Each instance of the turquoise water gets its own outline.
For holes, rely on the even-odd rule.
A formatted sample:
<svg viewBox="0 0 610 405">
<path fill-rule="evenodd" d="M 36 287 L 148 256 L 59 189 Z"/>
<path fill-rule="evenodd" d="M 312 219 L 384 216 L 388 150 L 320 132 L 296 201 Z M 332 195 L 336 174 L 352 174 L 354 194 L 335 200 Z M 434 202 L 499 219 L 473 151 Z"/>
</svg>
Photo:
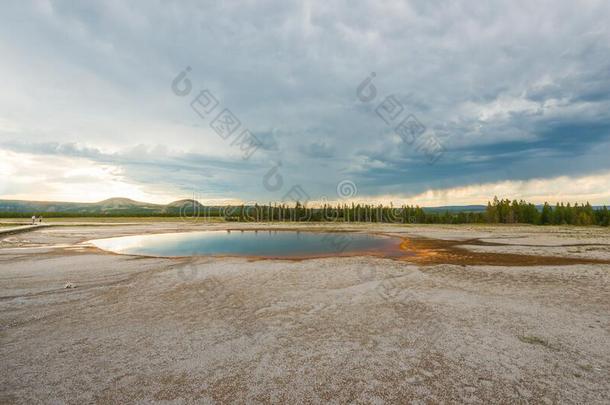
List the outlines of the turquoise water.
<svg viewBox="0 0 610 405">
<path fill-rule="evenodd" d="M 229 231 L 207 231 L 129 236 L 90 241 L 96 246 L 102 249 L 123 254 L 172 257 L 179 256 L 204 255 L 233 256 L 275 257 L 281 258 L 343 255 L 359 252 L 389 254 L 398 250 L 399 240 L 381 235 L 347 232 L 310 232 L 296 231 L 250 230 L 244 231 L 233 230 Z"/>
</svg>

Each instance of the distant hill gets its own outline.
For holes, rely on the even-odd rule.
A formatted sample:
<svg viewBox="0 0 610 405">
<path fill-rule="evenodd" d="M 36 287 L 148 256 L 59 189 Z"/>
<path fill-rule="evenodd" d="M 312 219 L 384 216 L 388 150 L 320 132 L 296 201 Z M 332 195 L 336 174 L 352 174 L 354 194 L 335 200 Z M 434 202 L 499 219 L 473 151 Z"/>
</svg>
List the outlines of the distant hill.
<svg viewBox="0 0 610 405">
<path fill-rule="evenodd" d="M 179 216 L 198 217 L 208 215 L 226 214 L 223 206 L 205 206 L 192 199 L 184 199 L 175 201 L 165 205 L 135 201 L 127 198 L 111 198 L 100 202 L 86 203 L 48 201 L 0 200 L 0 217 L 36 215 L 62 216 Z M 422 207 L 425 212 L 431 214 L 448 212 L 453 213 L 481 213 L 486 211 L 486 205 L 464 205 L 457 206 Z M 543 205 L 536 205 L 537 209 L 541 211 Z M 594 210 L 602 206 L 593 206 Z"/>
<path fill-rule="evenodd" d="M 191 199 L 185 199 L 181 200 L 178 200 L 165 205 L 163 211 L 162 209 L 162 214 L 169 215 L 202 216 L 204 214 L 206 207 L 195 200 Z"/>
<path fill-rule="evenodd" d="M 5 216 L 12 214 L 64 214 L 72 216 L 85 215 L 106 215 L 111 216 L 115 215 L 152 216 L 157 215 L 164 216 L 191 215 L 203 214 L 204 210 L 213 211 L 220 210 L 224 207 L 216 206 L 204 206 L 195 200 L 189 199 L 178 200 L 165 205 L 135 201 L 127 198 L 111 198 L 99 202 L 89 203 L 46 201 L 4 200 L 0 200 L 0 215 Z M 486 205 L 467 205 L 465 206 L 448 206 L 423 208 L 427 212 L 480 212 L 485 211 Z"/>
<path fill-rule="evenodd" d="M 204 210 L 216 210 L 218 207 L 207 207 L 192 199 L 185 199 L 172 202 L 166 205 L 135 201 L 127 198 L 111 198 L 100 202 L 88 203 L 45 201 L 0 200 L 0 215 L 6 217 L 12 214 L 23 216 L 24 214 L 58 216 L 62 214 L 68 216 L 163 216 L 177 216 L 181 215 L 192 216 L 200 216 L 204 214 Z"/>
<path fill-rule="evenodd" d="M 72 202 L 40 201 L 4 200 L 0 200 L 0 213 L 57 213 L 89 215 L 100 215 L 125 214 L 129 213 L 140 214 L 146 214 L 161 213 L 165 210 L 165 206 L 155 204 L 140 202 L 124 198 L 112 198 L 106 200 L 94 203 L 76 203 Z"/>
<path fill-rule="evenodd" d="M 484 212 L 486 209 L 486 205 L 466 205 L 462 206 L 450 206 L 428 207 L 423 207 L 423 211 L 433 213 L 436 212 L 444 212 L 448 211 L 451 212 Z"/>
<path fill-rule="evenodd" d="M 479 212 L 485 212 L 487 207 L 486 205 L 466 205 L 462 206 L 451 206 L 429 207 L 423 207 L 423 210 L 428 213 L 442 213 L 447 211 L 451 213 L 464 212 L 470 212 L 474 213 Z M 542 212 L 543 204 L 537 204 L 536 206 L 537 210 Z M 600 209 L 604 207 L 601 205 L 594 205 L 592 209 Z M 554 206 L 554 204 L 551 205 Z"/>
</svg>

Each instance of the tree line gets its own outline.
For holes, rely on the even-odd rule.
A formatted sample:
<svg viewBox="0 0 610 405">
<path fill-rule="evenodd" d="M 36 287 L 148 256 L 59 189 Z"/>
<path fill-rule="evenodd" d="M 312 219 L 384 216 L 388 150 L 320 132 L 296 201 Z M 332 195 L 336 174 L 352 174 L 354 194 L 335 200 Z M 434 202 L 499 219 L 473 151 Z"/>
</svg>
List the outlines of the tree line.
<svg viewBox="0 0 610 405">
<path fill-rule="evenodd" d="M 472 223 L 507 224 L 515 224 L 520 223 L 542 225 L 591 225 L 608 226 L 610 222 L 610 214 L 606 206 L 594 209 L 589 203 L 583 204 L 558 203 L 553 206 L 547 203 L 540 207 L 522 200 L 494 199 L 487 204 L 485 211 L 434 211 L 416 206 L 404 205 L 399 207 L 367 204 L 344 204 L 334 205 L 326 204 L 321 207 L 309 208 L 297 201 L 294 205 L 284 204 L 250 205 L 215 207 L 206 207 L 194 204 L 186 205 L 174 211 L 163 213 L 146 213 L 130 210 L 123 210 L 119 212 L 91 213 L 34 212 L 30 213 L 0 212 L 0 217 L 9 218 L 21 217 L 26 218 L 41 215 L 47 218 L 63 217 L 181 217 L 186 220 L 192 220 L 208 218 L 216 218 L 228 221 L 267 222 L 355 222 L 417 224 L 468 224 Z"/>
<path fill-rule="evenodd" d="M 541 225 L 593 225 L 608 226 L 610 222 L 610 214 L 606 206 L 595 209 L 589 203 L 583 204 L 557 203 L 554 207 L 546 203 L 540 208 L 530 202 L 495 198 L 489 202 L 484 212 L 461 211 L 457 212 L 446 210 L 441 212 L 425 210 L 418 206 L 404 205 L 400 207 L 360 204 L 326 205 L 316 208 L 307 208 L 298 202 L 292 207 L 285 204 L 277 204 L 228 207 L 218 213 L 230 221 L 271 222 L 285 222 L 289 221 L 304 222 L 362 222 L 385 223 L 440 224 L 496 223 L 513 224 L 519 223 Z"/>
<path fill-rule="evenodd" d="M 522 223 L 546 225 L 593 225 L 608 226 L 610 221 L 609 211 L 606 206 L 595 209 L 588 203 L 579 205 L 577 202 L 574 205 L 561 203 L 551 206 L 546 201 L 540 210 L 533 204 L 523 201 L 509 200 L 507 199 L 499 200 L 496 196 L 492 202 L 488 202 L 486 210 L 486 218 L 488 223 Z"/>
</svg>

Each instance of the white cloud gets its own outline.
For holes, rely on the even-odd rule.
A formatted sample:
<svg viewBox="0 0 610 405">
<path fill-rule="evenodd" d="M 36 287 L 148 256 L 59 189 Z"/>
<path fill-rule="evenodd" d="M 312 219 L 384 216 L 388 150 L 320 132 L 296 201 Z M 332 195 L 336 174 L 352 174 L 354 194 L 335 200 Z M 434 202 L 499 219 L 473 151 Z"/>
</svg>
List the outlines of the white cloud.
<svg viewBox="0 0 610 405">
<path fill-rule="evenodd" d="M 111 163 L 122 183 L 140 190 L 166 190 L 174 180 L 172 193 L 189 195 L 192 187 L 215 199 L 233 192 L 228 198 L 275 200 L 260 186 L 261 162 L 282 161 L 285 182 L 303 184 L 311 194 L 332 195 L 337 180 L 350 174 L 372 197 L 407 189 L 417 194 L 428 188 L 445 188 L 447 183 L 466 186 L 480 170 L 493 182 L 505 178 L 503 167 L 509 164 L 527 166 L 532 176 L 545 177 L 584 175 L 610 169 L 609 163 L 595 149 L 610 138 L 610 3 L 606 1 L 495 1 L 483 3 L 440 1 L 284 2 L 184 2 L 151 4 L 147 1 L 72 2 L 71 1 L 6 2 L 0 6 L 0 75 L 3 85 L 0 94 L 0 142 L 82 144 L 94 149 L 120 153 L 140 145 L 157 145 L 200 157 L 204 167 L 207 159 L 240 159 L 228 142 L 219 138 L 188 106 L 192 96 L 180 98 L 170 92 L 170 82 L 186 65 L 193 67 L 190 76 L 195 91 L 207 88 L 254 133 L 273 134 L 274 148 L 252 159 L 251 165 L 217 167 L 205 176 L 194 167 L 169 167 L 164 154 L 146 154 L 149 163 L 144 169 L 125 161 Z M 374 111 L 376 104 L 389 94 L 396 94 L 408 112 L 416 115 L 430 131 L 439 134 L 447 151 L 437 165 L 424 172 L 420 157 L 410 153 Z M 373 70 L 379 97 L 367 106 L 355 99 L 355 87 Z M 29 185 L 18 194 L 32 199 L 47 186 L 32 186 L 29 167 L 18 165 L 14 176 Z M 75 180 L 58 174 L 54 183 L 57 190 Z M 111 182 L 103 172 L 96 172 L 101 182 Z M 123 191 L 119 185 L 107 191 Z M 151 170 L 156 159 L 159 169 Z"/>
<path fill-rule="evenodd" d="M 46 156 L 9 152 L 0 150 L 0 169 L 2 173 L 2 181 L 0 181 L 0 196 L 4 199 L 30 199 L 44 201 L 62 201 L 93 202 L 98 201 L 111 197 L 124 197 L 136 200 L 157 203 L 166 203 L 176 199 L 167 189 L 155 189 L 154 187 L 135 184 L 122 176 L 121 169 L 111 165 L 100 164 L 84 158 L 74 158 L 54 156 Z"/>
<path fill-rule="evenodd" d="M 544 203 L 569 202 L 588 203 L 600 205 L 607 204 L 610 199 L 610 172 L 580 177 L 563 176 L 545 179 L 533 179 L 522 181 L 504 181 L 441 189 L 431 189 L 419 194 L 410 196 L 393 195 L 375 196 L 364 196 L 348 201 L 358 203 L 378 203 L 400 205 L 405 204 L 431 207 L 435 206 L 485 204 L 496 196 L 500 198 L 521 199 L 538 204 Z"/>
</svg>

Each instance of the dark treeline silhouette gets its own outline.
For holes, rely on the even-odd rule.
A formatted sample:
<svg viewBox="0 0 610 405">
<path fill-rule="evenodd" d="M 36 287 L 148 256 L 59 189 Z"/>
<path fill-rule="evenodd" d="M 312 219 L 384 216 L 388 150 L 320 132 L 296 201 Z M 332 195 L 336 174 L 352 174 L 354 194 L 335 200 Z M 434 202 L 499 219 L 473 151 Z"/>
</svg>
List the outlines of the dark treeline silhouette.
<svg viewBox="0 0 610 405">
<path fill-rule="evenodd" d="M 595 225 L 608 226 L 610 221 L 609 211 L 605 205 L 601 208 L 595 209 L 588 203 L 580 205 L 576 202 L 574 205 L 561 203 L 552 206 L 545 202 L 540 211 L 534 204 L 513 200 L 512 203 L 509 199 L 499 200 L 496 196 L 493 201 L 488 203 L 485 214 L 487 222 L 492 223 L 522 223 L 548 225 L 552 224 L 555 225 L 567 224 L 572 225 Z"/>
<path fill-rule="evenodd" d="M 485 211 L 441 211 L 422 208 L 418 206 L 403 206 L 399 207 L 378 205 L 360 204 L 325 205 L 321 207 L 308 208 L 299 202 L 293 205 L 284 204 L 252 205 L 213 207 L 205 207 L 192 204 L 162 214 L 125 210 L 120 212 L 89 214 L 78 213 L 40 212 L 25 213 L 1 212 L 0 217 L 18 217 L 29 218 L 33 215 L 42 215 L 47 218 L 63 217 L 181 217 L 187 220 L 191 219 L 216 218 L 231 221 L 264 222 L 356 222 L 419 224 L 443 224 L 496 223 L 511 224 L 520 223 L 542 225 L 593 225 L 608 226 L 610 222 L 610 214 L 606 206 L 594 209 L 589 203 L 581 204 L 559 203 L 553 206 L 546 203 L 541 207 L 522 201 L 495 198 L 488 203 Z"/>
<path fill-rule="evenodd" d="M 261 205 L 228 207 L 218 213 L 227 220 L 261 222 L 289 221 L 304 222 L 367 222 L 390 223 L 447 224 L 482 223 L 519 223 L 543 225 L 592 225 L 609 226 L 610 216 L 607 207 L 595 209 L 588 203 L 583 205 L 559 204 L 553 207 L 546 202 L 540 210 L 535 204 L 520 201 L 496 198 L 488 204 L 485 212 L 450 211 L 438 212 L 431 212 L 417 206 L 403 206 L 398 208 L 392 206 L 357 204 L 332 206 L 328 204 L 318 208 L 307 208 L 297 202 L 293 208 L 285 204 L 275 205 Z"/>
</svg>

